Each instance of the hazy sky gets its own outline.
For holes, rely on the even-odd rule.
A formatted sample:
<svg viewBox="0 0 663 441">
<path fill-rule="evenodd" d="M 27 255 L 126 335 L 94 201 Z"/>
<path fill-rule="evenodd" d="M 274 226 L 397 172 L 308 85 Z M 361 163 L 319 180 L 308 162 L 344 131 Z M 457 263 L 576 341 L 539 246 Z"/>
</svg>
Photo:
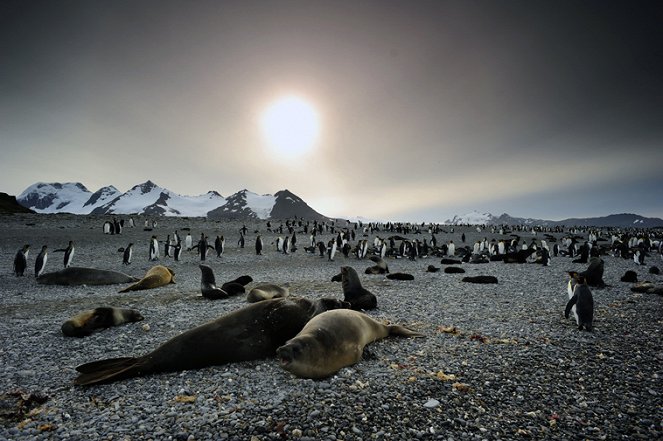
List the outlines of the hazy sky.
<svg viewBox="0 0 663 441">
<path fill-rule="evenodd" d="M 93 1 L 0 1 L 0 191 L 17 195 L 34 182 L 82 182 L 92 191 L 111 184 L 123 191 L 148 179 L 181 194 L 196 195 L 213 189 L 226 196 L 244 188 L 262 194 L 288 188 L 324 215 L 399 220 L 440 221 L 473 210 L 550 219 L 630 212 L 663 218 L 663 3 L 631 1 L 388 1 Z M 312 150 L 295 158 L 285 158 L 270 149 L 261 131 L 260 116 L 273 101 L 290 94 L 306 100 L 318 113 L 320 130 Z"/>
</svg>

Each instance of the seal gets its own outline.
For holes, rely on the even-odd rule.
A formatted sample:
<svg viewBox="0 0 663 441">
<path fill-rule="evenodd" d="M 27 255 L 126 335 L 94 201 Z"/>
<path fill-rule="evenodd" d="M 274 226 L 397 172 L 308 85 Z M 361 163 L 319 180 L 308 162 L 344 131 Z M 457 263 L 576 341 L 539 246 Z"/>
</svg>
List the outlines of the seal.
<svg viewBox="0 0 663 441">
<path fill-rule="evenodd" d="M 623 282 L 633 283 L 637 283 L 637 274 L 636 272 L 631 270 L 627 270 L 620 280 Z"/>
<path fill-rule="evenodd" d="M 464 282 L 480 284 L 498 284 L 498 279 L 494 276 L 490 276 L 481 275 L 477 276 L 471 276 L 465 277 L 461 280 Z"/>
<path fill-rule="evenodd" d="M 73 382 L 78 385 L 88 385 L 111 382 L 133 377 L 163 372 L 170 372 L 195 369 L 235 362 L 261 359 L 274 356 L 277 348 L 296 335 L 313 316 L 331 309 L 348 307 L 347 303 L 335 299 L 325 298 L 313 301 L 302 298 L 281 298 L 255 303 L 226 314 L 213 321 L 189 330 L 172 338 L 148 354 L 138 357 L 126 357 L 102 360 L 80 365 L 76 369 L 80 374 Z"/>
<path fill-rule="evenodd" d="M 36 278 L 37 283 L 47 285 L 64 285 L 68 286 L 87 285 L 98 285 L 121 284 L 135 282 L 139 279 L 123 273 L 115 271 L 81 267 L 70 267 L 56 272 L 46 273 Z"/>
<path fill-rule="evenodd" d="M 254 303 L 270 299 L 287 297 L 289 293 L 289 289 L 287 287 L 283 287 L 273 284 L 264 283 L 257 286 L 250 290 L 247 296 L 247 302 Z"/>
<path fill-rule="evenodd" d="M 432 265 L 428 265 L 426 271 L 426 272 L 430 272 L 432 273 L 437 272 L 441 269 Z"/>
<path fill-rule="evenodd" d="M 584 277 L 587 285 L 594 287 L 602 288 L 606 286 L 605 282 L 603 281 L 604 267 L 604 261 L 599 257 L 593 257 L 589 259 L 589 264 L 588 269 L 584 271 L 579 273 L 579 277 L 580 276 Z"/>
<path fill-rule="evenodd" d="M 414 280 L 414 276 L 410 274 L 406 273 L 398 272 L 397 273 L 393 273 L 389 274 L 386 275 L 386 278 L 392 280 L 399 280 L 406 281 Z"/>
<path fill-rule="evenodd" d="M 284 345 L 277 349 L 276 353 L 282 367 L 296 376 L 304 378 L 324 378 L 332 375 L 342 368 L 357 363 L 361 358 L 364 347 L 371 342 L 392 335 L 415 337 L 423 335 L 399 325 L 385 325 L 358 311 L 340 309 L 322 313 L 311 319 L 298 334 Z"/>
<path fill-rule="evenodd" d="M 457 273 L 465 273 L 465 271 L 463 268 L 451 266 L 452 267 L 446 267 L 444 268 L 444 272 L 448 274 Z"/>
<path fill-rule="evenodd" d="M 64 323 L 61 328 L 62 333 L 66 336 L 83 338 L 82 337 L 91 335 L 95 330 L 107 328 L 124 324 L 143 320 L 143 316 L 136 310 L 112 307 L 99 307 L 92 310 L 83 311 Z"/>
<path fill-rule="evenodd" d="M 148 270 L 144 277 L 137 282 L 124 289 L 119 291 L 121 293 L 131 291 L 143 290 L 155 288 L 167 285 L 175 282 L 174 277 L 174 273 L 171 269 L 161 265 L 157 265 Z"/>
<path fill-rule="evenodd" d="M 371 256 L 369 259 L 377 264 L 370 267 L 365 270 L 365 274 L 381 274 L 390 273 L 386 262 L 381 258 L 377 256 Z"/>
<path fill-rule="evenodd" d="M 201 271 L 201 292 L 203 297 L 214 300 L 219 299 L 228 298 L 229 294 L 222 289 L 216 286 L 215 277 L 212 268 L 208 266 L 203 264 L 198 264 Z"/>
<path fill-rule="evenodd" d="M 346 266 L 341 266 L 342 287 L 345 301 L 350 303 L 353 310 L 366 310 L 375 309 L 377 306 L 377 301 L 376 296 L 362 286 L 357 273 L 352 267 Z"/>
</svg>

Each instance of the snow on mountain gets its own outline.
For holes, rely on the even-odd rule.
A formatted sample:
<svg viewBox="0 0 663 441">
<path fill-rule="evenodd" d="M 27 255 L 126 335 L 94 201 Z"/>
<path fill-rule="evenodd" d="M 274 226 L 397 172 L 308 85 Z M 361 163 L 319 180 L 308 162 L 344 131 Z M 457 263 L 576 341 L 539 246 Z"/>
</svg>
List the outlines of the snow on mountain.
<svg viewBox="0 0 663 441">
<path fill-rule="evenodd" d="M 465 224 L 476 225 L 489 224 L 495 216 L 489 213 L 480 213 L 475 210 L 462 216 L 456 215 L 451 219 L 446 220 L 444 224 L 453 225 L 460 225 Z"/>
<path fill-rule="evenodd" d="M 17 197 L 17 201 L 23 206 L 31 209 L 38 213 L 61 213 L 86 214 L 90 210 L 82 208 L 89 199 L 92 194 L 82 183 L 47 183 L 39 182 L 29 187 L 25 190 Z"/>
<path fill-rule="evenodd" d="M 83 206 L 83 208 L 87 207 L 90 212 L 96 208 L 105 204 L 122 194 L 118 189 L 111 185 L 111 186 L 102 187 L 102 188 L 93 193 Z"/>
<path fill-rule="evenodd" d="M 228 197 L 225 204 L 215 210 L 210 210 L 207 214 L 209 218 L 240 219 L 268 219 L 276 201 L 276 197 L 271 195 L 259 195 L 244 189 Z"/>
<path fill-rule="evenodd" d="M 205 216 L 207 212 L 225 203 L 225 199 L 217 192 L 212 191 L 199 196 L 183 196 L 159 186 L 149 180 L 144 183 L 137 185 L 103 205 L 97 207 L 91 214 L 140 214 L 174 216 Z"/>
</svg>

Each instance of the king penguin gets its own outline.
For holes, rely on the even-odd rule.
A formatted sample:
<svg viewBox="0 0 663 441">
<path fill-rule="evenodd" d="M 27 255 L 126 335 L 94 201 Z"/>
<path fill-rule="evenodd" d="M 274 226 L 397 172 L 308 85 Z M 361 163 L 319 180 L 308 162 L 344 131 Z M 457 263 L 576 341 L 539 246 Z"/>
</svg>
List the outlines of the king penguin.
<svg viewBox="0 0 663 441">
<path fill-rule="evenodd" d="M 125 249 L 123 253 L 123 265 L 127 265 L 131 264 L 133 243 L 129 243 L 127 247 Z"/>
<path fill-rule="evenodd" d="M 149 254 L 149 260 L 151 261 L 155 261 L 159 259 L 159 248 L 157 238 L 154 234 L 150 239 Z"/>
<path fill-rule="evenodd" d="M 72 263 L 75 249 L 74 246 L 73 241 L 69 241 L 69 246 L 65 249 L 58 249 L 54 251 L 57 252 L 64 252 L 64 257 L 63 262 L 64 268 L 68 268 L 71 264 Z"/>
<path fill-rule="evenodd" d="M 263 243 L 262 239 L 260 235 L 258 235 L 256 239 L 255 245 L 256 255 L 262 255 Z"/>
<path fill-rule="evenodd" d="M 14 271 L 16 276 L 23 276 L 27 265 L 27 258 L 29 253 L 29 249 L 30 245 L 26 243 L 22 248 L 18 250 L 14 260 Z"/>
<path fill-rule="evenodd" d="M 44 272 L 47 261 L 48 260 L 47 245 L 43 245 L 41 251 L 38 255 L 35 262 L 35 277 L 40 276 Z"/>
</svg>

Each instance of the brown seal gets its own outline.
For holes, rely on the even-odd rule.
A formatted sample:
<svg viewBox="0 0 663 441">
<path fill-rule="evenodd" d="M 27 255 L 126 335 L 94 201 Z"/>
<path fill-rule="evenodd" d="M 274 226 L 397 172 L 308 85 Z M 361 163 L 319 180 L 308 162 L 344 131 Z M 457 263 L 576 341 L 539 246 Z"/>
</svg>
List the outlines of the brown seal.
<svg viewBox="0 0 663 441">
<path fill-rule="evenodd" d="M 356 272 L 352 267 L 346 266 L 341 267 L 342 285 L 344 296 L 344 300 L 348 302 L 352 305 L 352 309 L 357 310 L 366 310 L 375 309 L 377 306 L 377 300 L 374 294 L 364 288 L 363 287 Z"/>
<path fill-rule="evenodd" d="M 196 369 L 233 362 L 261 359 L 275 355 L 277 348 L 296 335 L 313 316 L 330 309 L 348 307 L 347 303 L 334 299 L 320 299 L 313 301 L 301 298 L 285 298 L 268 300 L 249 305 L 224 315 L 215 320 L 187 331 L 174 337 L 146 355 L 139 357 L 128 357 L 102 360 L 81 365 L 76 368 L 81 374 L 74 380 L 74 384 L 83 385 L 110 382 L 132 377 L 156 373 Z"/>
<path fill-rule="evenodd" d="M 142 290 L 150 289 L 168 285 L 168 284 L 175 283 L 174 276 L 174 271 L 162 265 L 157 265 L 148 270 L 144 277 L 137 282 L 124 289 L 119 291 L 120 293 L 124 292 Z"/>
<path fill-rule="evenodd" d="M 109 270 L 105 270 L 93 268 L 77 267 L 69 267 L 62 270 L 43 274 L 36 278 L 37 283 L 47 285 L 65 285 L 69 286 L 84 285 L 97 285 L 120 284 L 135 282 L 139 279 L 123 273 Z"/>
<path fill-rule="evenodd" d="M 82 337 L 90 335 L 96 330 L 143 320 L 143 316 L 136 310 L 112 307 L 99 307 L 92 310 L 83 311 L 64 323 L 61 328 L 63 335 L 71 337 Z"/>
<path fill-rule="evenodd" d="M 273 284 L 263 283 L 251 289 L 247 295 L 247 302 L 252 303 L 270 299 L 287 297 L 289 293 L 289 289 L 286 287 L 282 287 L 278 285 Z"/>
<path fill-rule="evenodd" d="M 384 338 L 390 335 L 398 335 L 412 337 L 423 335 L 399 325 L 385 325 L 360 312 L 340 309 L 323 313 L 311 319 L 298 334 L 283 346 L 277 349 L 277 355 L 283 368 L 299 377 L 306 378 L 323 378 L 332 375 L 342 368 L 357 363 L 361 358 L 364 347 L 373 341 Z"/>
</svg>

